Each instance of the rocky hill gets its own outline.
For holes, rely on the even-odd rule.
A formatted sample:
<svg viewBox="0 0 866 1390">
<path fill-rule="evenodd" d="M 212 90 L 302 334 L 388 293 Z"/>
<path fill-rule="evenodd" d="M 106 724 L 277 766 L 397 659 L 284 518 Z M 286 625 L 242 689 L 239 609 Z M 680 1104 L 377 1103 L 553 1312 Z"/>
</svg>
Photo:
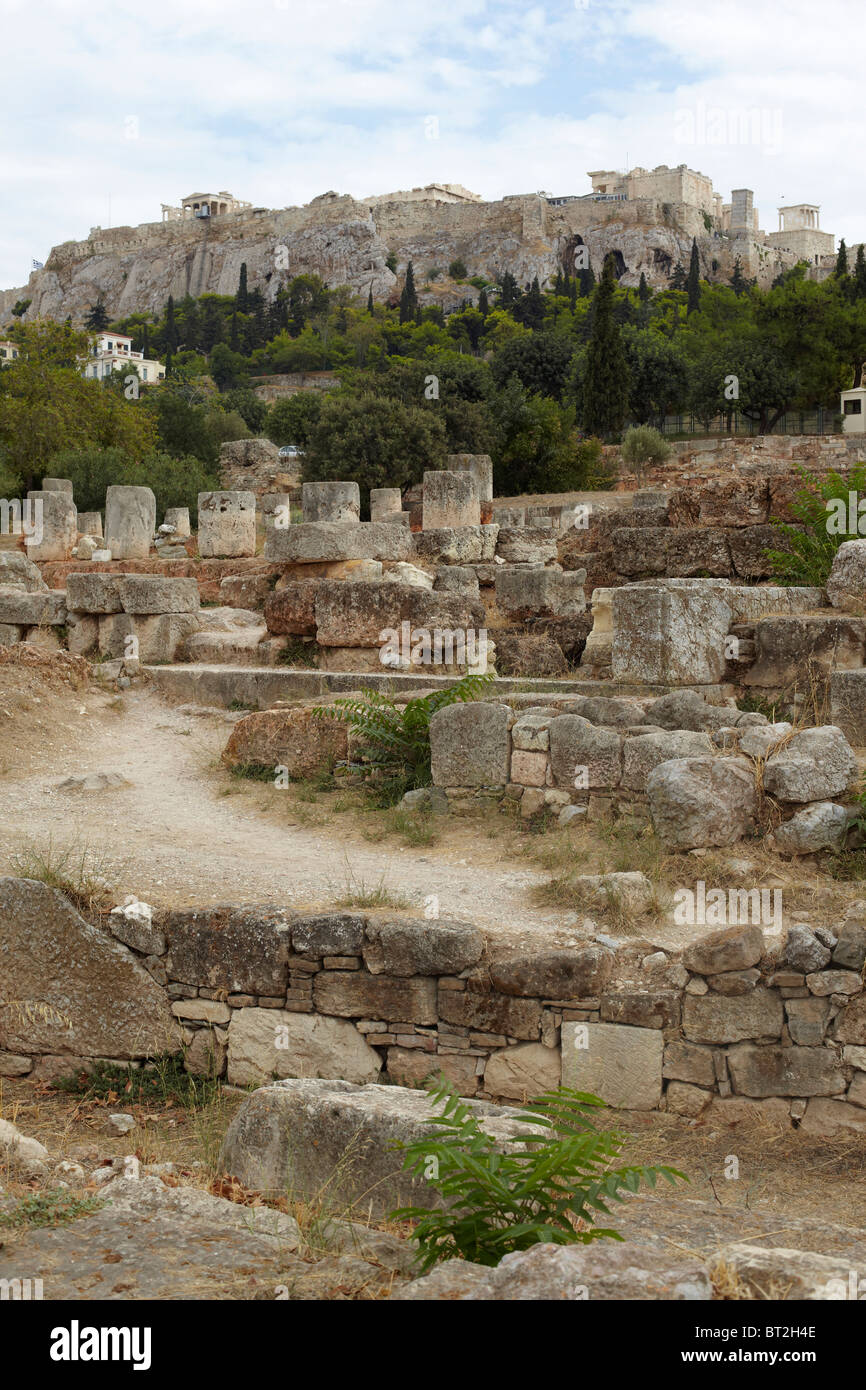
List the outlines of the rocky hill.
<svg viewBox="0 0 866 1390">
<path fill-rule="evenodd" d="M 22 298 L 32 301 L 25 318 L 79 319 L 100 298 L 112 317 L 162 310 L 169 295 L 234 294 L 242 262 L 247 263 L 250 288 L 260 287 L 269 302 L 282 282 L 300 273 L 317 273 L 330 288 L 348 284 L 357 294 L 383 301 L 393 294 L 409 259 L 414 262 L 419 290 L 433 267 L 444 271 L 459 256 L 471 277 L 510 271 L 522 284 L 537 276 L 542 286 L 564 268 L 573 269 L 576 248 L 585 244 L 597 273 L 607 252 L 615 252 L 623 284 L 636 285 L 642 272 L 653 287 L 663 288 L 678 260 L 687 265 L 693 236 L 697 238 L 706 279 L 728 279 L 738 255 L 744 272 L 765 285 L 794 258 L 755 239 L 711 230 L 697 208 L 645 199 L 611 202 L 588 195 L 555 205 L 539 194 L 509 197 L 496 202 L 378 201 L 372 205 L 328 192 L 303 207 L 280 210 L 254 209 L 203 221 L 190 220 L 93 230 L 85 240 L 64 242 L 52 250 L 43 269 L 32 272 L 27 285 L 0 292 L 0 324 L 11 322 L 13 306 Z M 447 309 L 473 293 L 472 287 L 443 281 L 433 297 Z M 397 275 L 385 264 L 390 253 L 396 257 Z"/>
</svg>

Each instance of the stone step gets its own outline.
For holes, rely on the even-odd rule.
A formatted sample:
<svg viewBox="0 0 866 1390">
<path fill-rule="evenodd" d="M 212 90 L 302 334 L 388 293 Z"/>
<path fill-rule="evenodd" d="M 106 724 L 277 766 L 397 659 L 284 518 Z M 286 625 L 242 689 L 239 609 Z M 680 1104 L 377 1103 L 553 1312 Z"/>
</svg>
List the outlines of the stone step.
<svg viewBox="0 0 866 1390">
<path fill-rule="evenodd" d="M 356 690 L 362 686 L 389 693 L 418 693 L 455 684 L 454 676 L 343 672 L 201 663 L 145 666 L 154 686 L 165 694 L 188 703 L 227 707 L 233 702 L 241 702 L 259 709 L 268 709 L 278 700 L 293 698 L 311 698 Z M 561 680 L 497 677 L 490 687 L 487 699 L 509 698 L 514 705 L 535 703 L 540 696 L 624 696 L 653 698 L 687 687 L 657 686 L 578 678 Z M 720 703 L 736 693 L 730 684 L 688 688 L 696 690 L 711 702 Z"/>
</svg>

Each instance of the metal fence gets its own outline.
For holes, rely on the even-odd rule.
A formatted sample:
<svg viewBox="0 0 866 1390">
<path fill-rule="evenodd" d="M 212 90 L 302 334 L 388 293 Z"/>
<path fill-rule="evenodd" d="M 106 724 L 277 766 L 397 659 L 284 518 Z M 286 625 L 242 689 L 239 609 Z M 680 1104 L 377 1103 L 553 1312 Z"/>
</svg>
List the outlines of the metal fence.
<svg viewBox="0 0 866 1390">
<path fill-rule="evenodd" d="M 664 434 L 697 437 L 740 435 L 751 436 L 762 433 L 757 422 L 741 415 L 739 411 L 735 411 L 730 418 L 725 414 L 717 416 L 707 426 L 691 413 L 673 414 L 651 423 Z M 792 411 L 784 413 L 769 432 L 775 435 L 819 435 L 839 433 L 841 429 L 839 413 L 826 407 L 819 407 L 810 411 Z"/>
</svg>

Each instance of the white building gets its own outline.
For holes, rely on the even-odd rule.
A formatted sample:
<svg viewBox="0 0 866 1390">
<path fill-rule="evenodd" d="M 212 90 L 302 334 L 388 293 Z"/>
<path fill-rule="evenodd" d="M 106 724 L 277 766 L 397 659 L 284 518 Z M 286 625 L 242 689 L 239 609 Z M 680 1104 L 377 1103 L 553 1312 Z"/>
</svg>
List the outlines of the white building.
<svg viewBox="0 0 866 1390">
<path fill-rule="evenodd" d="M 143 353 L 133 351 L 131 337 L 110 332 L 104 332 L 97 335 L 92 345 L 90 359 L 84 359 L 83 373 L 87 378 L 102 379 L 110 378 L 115 369 L 133 368 L 143 382 L 153 384 L 165 378 L 164 364 L 154 360 L 144 358 Z"/>
<path fill-rule="evenodd" d="M 7 363 L 19 357 L 19 348 L 17 344 L 7 340 L 2 340 L 0 343 L 0 365 Z"/>
</svg>

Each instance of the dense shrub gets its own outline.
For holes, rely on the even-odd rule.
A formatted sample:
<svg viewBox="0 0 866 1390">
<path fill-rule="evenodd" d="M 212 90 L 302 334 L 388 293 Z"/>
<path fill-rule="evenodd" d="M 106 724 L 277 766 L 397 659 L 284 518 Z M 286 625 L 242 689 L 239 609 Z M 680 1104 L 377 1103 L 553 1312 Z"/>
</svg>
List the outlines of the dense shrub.
<svg viewBox="0 0 866 1390">
<path fill-rule="evenodd" d="M 198 493 L 219 488 L 219 476 L 208 470 L 196 457 L 175 458 L 165 453 L 151 453 L 138 463 L 118 448 L 99 449 L 64 450 L 53 457 L 51 465 L 53 474 L 72 480 L 76 504 L 80 511 L 104 510 L 106 489 L 110 485 L 119 484 L 149 486 L 156 496 L 158 523 L 168 507 L 189 507 L 193 526 L 197 519 Z"/>
</svg>

